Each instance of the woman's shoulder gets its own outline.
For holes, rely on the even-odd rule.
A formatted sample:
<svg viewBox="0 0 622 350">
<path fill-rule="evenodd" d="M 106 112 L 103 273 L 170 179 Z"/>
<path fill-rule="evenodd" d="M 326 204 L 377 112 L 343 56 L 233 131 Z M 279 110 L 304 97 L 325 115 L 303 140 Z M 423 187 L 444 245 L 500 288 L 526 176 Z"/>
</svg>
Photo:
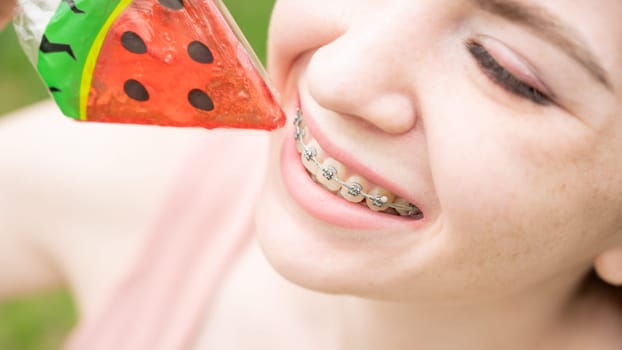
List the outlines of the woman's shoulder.
<svg viewBox="0 0 622 350">
<path fill-rule="evenodd" d="M 3 217 L 15 218 L 2 224 L 4 231 L 31 232 L 28 238 L 39 249 L 43 249 L 55 264 L 51 270 L 59 271 L 77 293 L 79 306 L 86 313 L 109 293 L 115 282 L 131 263 L 134 256 L 148 238 L 149 228 L 176 184 L 188 172 L 209 170 L 211 183 L 218 183 L 218 170 L 235 161 L 235 157 L 251 151 L 261 154 L 264 136 L 239 137 L 239 132 L 231 131 L 220 132 L 197 129 L 183 129 L 74 122 L 62 116 L 52 102 L 46 101 L 12 113 L 0 119 L 0 147 L 11 152 L 0 152 L 0 164 L 4 165 L 0 179 L 0 193 L 9 197 L 12 210 Z"/>
</svg>

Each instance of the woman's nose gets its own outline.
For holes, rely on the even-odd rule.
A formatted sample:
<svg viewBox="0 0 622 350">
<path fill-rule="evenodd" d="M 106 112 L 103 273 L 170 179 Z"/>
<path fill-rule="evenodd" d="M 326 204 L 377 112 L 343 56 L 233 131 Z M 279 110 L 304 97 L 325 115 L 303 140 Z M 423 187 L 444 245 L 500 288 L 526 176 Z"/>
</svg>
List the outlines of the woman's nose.
<svg viewBox="0 0 622 350">
<path fill-rule="evenodd" d="M 317 50 L 311 59 L 307 73 L 307 77 L 309 92 L 316 102 L 324 108 L 346 116 L 361 118 L 385 132 L 397 134 L 405 133 L 415 127 L 417 118 L 417 108 L 413 91 L 414 84 L 410 81 L 410 72 L 404 68 L 406 64 L 399 53 L 400 49 L 398 43 L 389 41 L 382 31 L 368 27 L 356 30 L 351 29 L 336 40 Z"/>
</svg>

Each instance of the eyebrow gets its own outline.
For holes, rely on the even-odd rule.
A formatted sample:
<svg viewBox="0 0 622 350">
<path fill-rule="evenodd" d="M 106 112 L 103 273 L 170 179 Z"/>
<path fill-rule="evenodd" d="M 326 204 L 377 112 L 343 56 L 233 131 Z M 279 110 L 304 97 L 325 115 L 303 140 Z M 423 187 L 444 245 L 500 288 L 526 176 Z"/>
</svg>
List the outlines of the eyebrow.
<svg viewBox="0 0 622 350">
<path fill-rule="evenodd" d="M 581 65 L 600 83 L 605 86 L 608 90 L 612 91 L 613 89 L 605 69 L 598 62 L 594 55 L 587 47 L 583 40 L 581 40 L 576 32 L 568 26 L 563 24 L 561 20 L 548 10 L 543 7 L 536 5 L 528 5 L 522 4 L 514 0 L 475 0 L 479 7 L 488 12 L 524 26 L 560 48 Z"/>
</svg>

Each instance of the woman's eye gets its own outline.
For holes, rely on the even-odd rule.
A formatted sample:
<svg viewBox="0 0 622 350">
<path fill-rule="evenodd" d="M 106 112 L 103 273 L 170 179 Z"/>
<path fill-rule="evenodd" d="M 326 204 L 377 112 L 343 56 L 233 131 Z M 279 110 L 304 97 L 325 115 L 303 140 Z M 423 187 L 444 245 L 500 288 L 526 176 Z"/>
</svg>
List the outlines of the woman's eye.
<svg viewBox="0 0 622 350">
<path fill-rule="evenodd" d="M 552 102 L 548 96 L 542 92 L 517 78 L 497 62 L 486 49 L 486 48 L 477 42 L 473 41 L 469 41 L 465 44 L 469 52 L 473 57 L 484 74 L 496 84 L 511 93 L 520 97 L 525 98 L 539 105 L 546 106 L 550 105 Z"/>
</svg>

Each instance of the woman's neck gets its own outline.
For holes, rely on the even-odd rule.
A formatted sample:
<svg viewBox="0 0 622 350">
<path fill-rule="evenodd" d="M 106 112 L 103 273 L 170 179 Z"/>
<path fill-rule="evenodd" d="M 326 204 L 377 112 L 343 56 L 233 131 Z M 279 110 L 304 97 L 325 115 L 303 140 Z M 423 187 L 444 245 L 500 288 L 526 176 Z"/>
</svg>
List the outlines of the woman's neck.
<svg viewBox="0 0 622 350">
<path fill-rule="evenodd" d="M 520 294 L 494 300 L 483 298 L 478 303 L 444 305 L 393 303 L 348 297 L 335 297 L 335 304 L 327 312 L 327 317 L 335 317 L 339 319 L 339 331 L 334 334 L 338 349 L 376 350 L 381 349 L 459 349 L 463 350 L 512 349 L 540 349 L 546 343 L 555 342 L 551 338 L 558 335 L 577 301 L 580 282 L 580 278 L 567 278 L 564 280 L 548 281 Z"/>
<path fill-rule="evenodd" d="M 250 288 L 235 287 L 230 304 L 239 304 L 240 298 L 251 300 L 263 300 L 251 314 L 269 315 L 275 329 L 288 329 L 278 341 L 281 345 L 289 335 L 298 349 L 365 350 L 403 349 L 444 350 L 493 350 L 555 350 L 559 349 L 572 350 L 578 334 L 584 339 L 598 339 L 614 346 L 584 346 L 577 349 L 617 349 L 622 341 L 618 335 L 622 325 L 622 309 L 613 307 L 612 296 L 594 287 L 583 289 L 583 275 L 577 274 L 547 281 L 515 295 L 494 299 L 484 296 L 477 302 L 447 305 L 428 303 L 390 303 L 346 296 L 335 296 L 309 291 L 284 280 L 268 263 L 255 245 L 239 267 L 239 281 L 254 281 Z M 270 286 L 267 292 L 255 286 Z M 594 341 L 586 340 L 590 345 Z"/>
</svg>

